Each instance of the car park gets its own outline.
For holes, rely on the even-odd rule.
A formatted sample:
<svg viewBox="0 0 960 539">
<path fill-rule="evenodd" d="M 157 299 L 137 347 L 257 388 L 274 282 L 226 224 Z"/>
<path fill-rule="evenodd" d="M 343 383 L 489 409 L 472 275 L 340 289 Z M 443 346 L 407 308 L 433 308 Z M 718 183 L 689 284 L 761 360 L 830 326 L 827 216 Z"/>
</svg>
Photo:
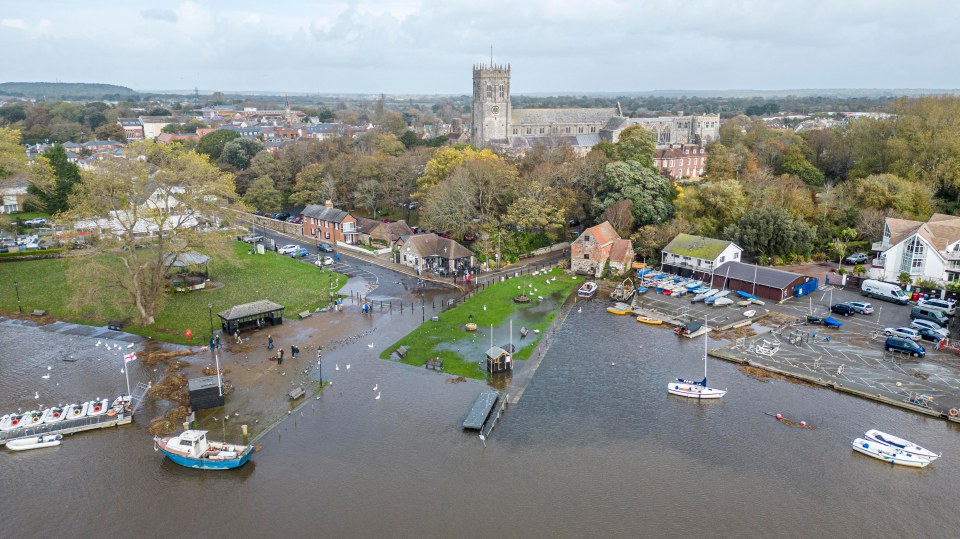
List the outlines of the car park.
<svg viewBox="0 0 960 539">
<path fill-rule="evenodd" d="M 856 253 L 849 256 L 844 259 L 849 264 L 863 264 L 869 260 L 868 254 L 861 252 L 860 253 Z"/>
<path fill-rule="evenodd" d="M 916 329 L 905 327 L 900 327 L 896 328 L 886 328 L 883 333 L 886 336 L 893 336 L 905 339 L 909 339 L 915 341 L 920 339 L 920 332 Z"/>
<path fill-rule="evenodd" d="M 931 299 L 924 299 L 922 298 L 918 300 L 917 305 L 928 308 L 941 310 L 948 316 L 954 316 L 956 308 L 955 302 L 951 300 L 939 299 L 929 298 Z"/>
<path fill-rule="evenodd" d="M 913 340 L 891 336 L 886 339 L 885 346 L 885 350 L 892 352 L 900 352 L 909 354 L 915 357 L 925 357 L 925 349 Z"/>
<path fill-rule="evenodd" d="M 856 311 L 850 304 L 846 303 L 839 303 L 831 306 L 831 311 L 836 314 L 840 314 L 844 316 L 849 316 L 856 313 Z"/>
<path fill-rule="evenodd" d="M 948 329 L 944 328 L 937 324 L 931 321 L 921 319 L 917 319 L 912 321 L 909 327 L 919 330 L 927 329 L 939 333 L 944 337 L 948 337 L 949 333 Z"/>
<path fill-rule="evenodd" d="M 936 323 L 942 327 L 946 327 L 948 324 L 948 317 L 944 312 L 940 310 L 922 306 L 913 306 L 910 315 L 911 320 L 920 319 L 929 320 Z"/>
<path fill-rule="evenodd" d="M 275 220 L 284 221 L 288 220 L 291 216 L 289 213 L 283 212 L 279 212 L 281 213 L 276 213 L 272 216 Z"/>
<path fill-rule="evenodd" d="M 321 242 L 322 243 L 318 243 L 318 251 L 323 252 L 335 252 L 335 250 L 330 244 Z"/>
<path fill-rule="evenodd" d="M 899 285 L 871 279 L 866 279 L 861 285 L 861 292 L 863 296 L 894 302 L 903 305 L 909 304 L 910 298 L 903 291 Z"/>
<path fill-rule="evenodd" d="M 854 311 L 860 314 L 872 314 L 874 311 L 873 305 L 867 302 L 855 301 L 845 302 L 854 309 Z"/>
<path fill-rule="evenodd" d="M 282 255 L 289 255 L 296 252 L 300 247 L 300 246 L 292 244 L 288 244 L 278 248 L 276 252 Z"/>
<path fill-rule="evenodd" d="M 919 330 L 918 332 L 920 339 L 931 342 L 938 343 L 946 338 L 943 334 L 934 330 L 928 328 L 924 328 Z"/>
</svg>

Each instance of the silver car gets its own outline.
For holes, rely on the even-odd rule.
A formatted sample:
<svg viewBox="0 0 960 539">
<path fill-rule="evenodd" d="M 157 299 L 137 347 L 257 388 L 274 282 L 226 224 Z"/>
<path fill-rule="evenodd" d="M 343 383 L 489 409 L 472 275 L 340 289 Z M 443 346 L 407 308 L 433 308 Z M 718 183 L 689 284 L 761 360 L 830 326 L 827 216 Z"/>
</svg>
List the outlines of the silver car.
<svg viewBox="0 0 960 539">
<path fill-rule="evenodd" d="M 862 314 L 871 314 L 875 311 L 871 303 L 858 301 L 851 301 L 846 303 L 851 306 L 857 313 Z"/>
<path fill-rule="evenodd" d="M 916 319 L 911 322 L 910 327 L 916 329 L 928 329 L 939 333 L 945 337 L 945 338 L 949 336 L 949 331 L 945 328 L 943 328 L 937 324 L 931 321 L 920 319 Z"/>
<path fill-rule="evenodd" d="M 955 302 L 949 300 L 937 299 L 921 299 L 916 303 L 920 306 L 943 311 L 948 316 L 953 316 L 955 313 Z"/>
<path fill-rule="evenodd" d="M 893 336 L 916 341 L 920 340 L 920 335 L 918 330 L 912 328 L 902 327 L 897 328 L 886 328 L 883 332 L 885 336 Z"/>
</svg>

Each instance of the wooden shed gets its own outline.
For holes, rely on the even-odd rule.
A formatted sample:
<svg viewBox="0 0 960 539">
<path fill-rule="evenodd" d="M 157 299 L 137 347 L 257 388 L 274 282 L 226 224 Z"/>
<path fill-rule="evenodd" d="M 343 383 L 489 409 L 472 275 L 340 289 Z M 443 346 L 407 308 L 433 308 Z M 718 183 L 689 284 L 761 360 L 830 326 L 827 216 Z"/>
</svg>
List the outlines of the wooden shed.
<svg viewBox="0 0 960 539">
<path fill-rule="evenodd" d="M 486 366 L 488 372 L 493 373 L 512 371 L 513 364 L 511 355 L 505 350 L 497 345 L 487 350 L 486 355 Z"/>
<path fill-rule="evenodd" d="M 760 298 L 776 301 L 782 301 L 796 295 L 803 295 L 810 292 L 809 287 L 817 287 L 817 280 L 800 274 L 777 269 L 735 262 L 728 262 L 717 267 L 712 276 L 711 286 L 718 289 L 723 288 L 730 290 L 747 292 Z"/>
</svg>

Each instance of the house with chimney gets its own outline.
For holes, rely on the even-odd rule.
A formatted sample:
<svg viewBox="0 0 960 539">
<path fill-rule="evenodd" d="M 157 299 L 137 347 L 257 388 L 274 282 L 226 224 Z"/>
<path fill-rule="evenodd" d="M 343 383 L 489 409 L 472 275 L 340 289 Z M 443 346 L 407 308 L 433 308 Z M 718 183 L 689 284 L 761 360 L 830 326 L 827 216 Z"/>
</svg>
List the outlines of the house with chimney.
<svg viewBox="0 0 960 539">
<path fill-rule="evenodd" d="M 347 211 L 334 208 L 332 200 L 326 200 L 325 205 L 309 205 L 304 208 L 300 215 L 302 219 L 302 232 L 304 236 L 310 236 L 317 240 L 334 244 L 341 243 L 352 245 L 360 243 L 360 232 L 357 222 L 357 218 Z"/>
</svg>

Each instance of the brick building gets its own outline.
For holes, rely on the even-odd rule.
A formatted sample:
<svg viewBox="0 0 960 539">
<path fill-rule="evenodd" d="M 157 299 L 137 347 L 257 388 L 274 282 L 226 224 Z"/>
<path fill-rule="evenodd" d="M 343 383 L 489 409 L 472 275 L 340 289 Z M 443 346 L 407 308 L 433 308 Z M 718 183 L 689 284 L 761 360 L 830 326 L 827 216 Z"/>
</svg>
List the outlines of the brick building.
<svg viewBox="0 0 960 539">
<path fill-rule="evenodd" d="M 656 168 L 665 176 L 675 180 L 696 180 L 704 173 L 707 155 L 703 147 L 699 145 L 680 144 L 658 149 L 654 152 L 654 163 Z"/>
<path fill-rule="evenodd" d="M 346 211 L 334 208 L 332 200 L 327 200 L 324 205 L 307 205 L 301 213 L 303 229 L 303 235 L 314 237 L 316 241 L 322 241 L 335 244 L 341 242 L 352 245 L 359 243 L 360 234 L 356 218 Z"/>
</svg>

